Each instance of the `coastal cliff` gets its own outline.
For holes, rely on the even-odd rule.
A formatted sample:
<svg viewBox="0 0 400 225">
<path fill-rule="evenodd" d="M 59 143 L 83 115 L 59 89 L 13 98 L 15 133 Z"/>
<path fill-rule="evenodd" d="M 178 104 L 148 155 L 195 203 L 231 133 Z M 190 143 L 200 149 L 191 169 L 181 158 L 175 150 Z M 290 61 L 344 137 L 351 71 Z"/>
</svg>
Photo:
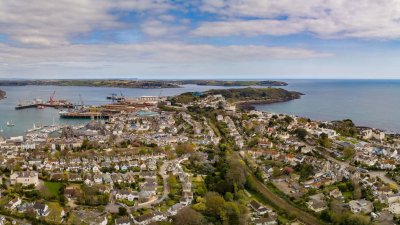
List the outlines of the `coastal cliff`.
<svg viewBox="0 0 400 225">
<path fill-rule="evenodd" d="M 5 98 L 6 94 L 6 92 L 1 90 L 0 91 L 0 100 L 4 98 Z"/>
</svg>

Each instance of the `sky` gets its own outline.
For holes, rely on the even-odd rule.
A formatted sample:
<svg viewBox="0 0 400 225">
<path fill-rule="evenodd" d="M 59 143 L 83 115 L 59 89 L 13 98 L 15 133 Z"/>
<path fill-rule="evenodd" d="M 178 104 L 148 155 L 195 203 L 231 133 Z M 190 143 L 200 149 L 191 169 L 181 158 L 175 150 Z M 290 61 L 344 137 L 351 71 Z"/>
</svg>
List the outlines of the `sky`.
<svg viewBox="0 0 400 225">
<path fill-rule="evenodd" d="M 400 0 L 206 0 L 59 0 L 55 1 L 41 0 L 32 1 L 18 0 L 1 0 L 0 5 L 0 78 L 128 78 L 151 79 L 225 79 L 310 78 L 318 79 L 331 78 L 390 79 L 400 79 Z"/>
</svg>

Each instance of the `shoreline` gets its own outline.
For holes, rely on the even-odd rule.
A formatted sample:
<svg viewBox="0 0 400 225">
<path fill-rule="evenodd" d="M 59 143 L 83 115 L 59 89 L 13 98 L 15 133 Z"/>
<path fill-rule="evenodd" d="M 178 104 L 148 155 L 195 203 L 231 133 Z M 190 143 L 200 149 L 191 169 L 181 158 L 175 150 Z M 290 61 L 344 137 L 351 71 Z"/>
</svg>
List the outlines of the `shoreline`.
<svg viewBox="0 0 400 225">
<path fill-rule="evenodd" d="M 112 79 L 102 80 L 96 79 L 92 80 L 86 79 L 79 80 L 65 79 L 58 80 L 0 80 L 0 86 L 26 86 L 30 85 L 43 86 L 67 86 L 90 87 L 102 87 L 125 88 L 139 88 L 148 89 L 171 88 L 180 88 L 184 85 L 212 86 L 219 87 L 248 87 L 252 86 L 271 87 L 279 87 L 286 86 L 289 84 L 283 81 L 265 80 L 258 81 L 246 80 L 235 80 L 231 81 L 217 80 L 128 80 Z"/>
</svg>

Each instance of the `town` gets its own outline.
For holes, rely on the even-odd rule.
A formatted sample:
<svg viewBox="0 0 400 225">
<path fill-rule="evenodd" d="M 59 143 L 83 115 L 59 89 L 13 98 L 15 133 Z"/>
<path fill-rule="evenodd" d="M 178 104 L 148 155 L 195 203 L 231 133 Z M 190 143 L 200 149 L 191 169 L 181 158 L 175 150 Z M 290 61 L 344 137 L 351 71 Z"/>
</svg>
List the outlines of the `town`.
<svg viewBox="0 0 400 225">
<path fill-rule="evenodd" d="M 0 173 L 2 177 L 0 192 L 0 224 L 88 224 L 92 225 L 165 224 L 189 225 L 206 224 L 250 224 L 263 225 L 288 224 L 400 224 L 400 156 L 400 136 L 371 128 L 356 126 L 351 120 L 335 121 L 314 121 L 307 118 L 245 109 L 230 98 L 228 90 L 221 93 L 187 93 L 172 97 L 143 96 L 134 102 L 120 102 L 111 104 L 114 113 L 92 118 L 86 125 L 35 127 L 22 136 L 0 138 Z"/>
</svg>

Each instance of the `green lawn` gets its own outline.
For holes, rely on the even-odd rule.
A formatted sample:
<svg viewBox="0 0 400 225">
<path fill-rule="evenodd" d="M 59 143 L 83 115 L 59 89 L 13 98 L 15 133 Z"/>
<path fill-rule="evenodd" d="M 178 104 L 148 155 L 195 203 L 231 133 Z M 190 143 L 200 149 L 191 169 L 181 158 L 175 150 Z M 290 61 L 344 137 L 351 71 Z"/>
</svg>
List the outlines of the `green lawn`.
<svg viewBox="0 0 400 225">
<path fill-rule="evenodd" d="M 62 183 L 56 182 L 50 182 L 46 181 L 45 180 L 44 185 L 51 195 L 51 196 L 58 197 L 60 192 L 60 190 L 62 187 L 63 186 Z"/>
</svg>

